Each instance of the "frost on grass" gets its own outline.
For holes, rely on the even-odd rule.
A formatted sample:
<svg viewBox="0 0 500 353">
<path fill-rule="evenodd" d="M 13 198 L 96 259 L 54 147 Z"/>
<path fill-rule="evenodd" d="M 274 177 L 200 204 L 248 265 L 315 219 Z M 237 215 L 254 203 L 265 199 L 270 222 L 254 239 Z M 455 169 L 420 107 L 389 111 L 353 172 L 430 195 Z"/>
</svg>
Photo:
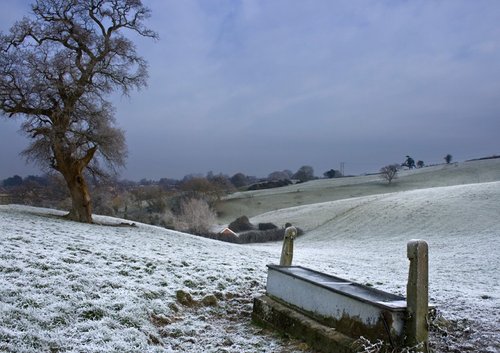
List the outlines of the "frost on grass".
<svg viewBox="0 0 500 353">
<path fill-rule="evenodd" d="M 111 227 L 99 225 L 86 225 L 63 220 L 57 212 L 16 206 L 0 206 L 0 352 L 245 352 L 257 352 L 304 351 L 293 347 L 294 341 L 287 342 L 268 334 L 261 334 L 261 330 L 249 324 L 253 297 L 262 292 L 265 281 L 265 263 L 273 261 L 273 256 L 266 252 L 237 247 L 145 225 L 134 227 Z M 179 298 L 178 292 L 191 298 L 192 306 L 186 306 Z M 96 218 L 101 223 L 110 223 L 112 219 Z"/>
<path fill-rule="evenodd" d="M 400 295 L 405 295 L 409 261 L 406 256 L 406 243 L 412 239 L 425 239 L 429 245 L 429 287 L 430 301 L 438 307 L 442 315 L 450 325 L 449 335 L 433 332 L 431 339 L 440 352 L 456 351 L 500 352 L 500 319 L 499 315 L 500 301 L 500 244 L 498 240 L 500 233 L 500 182 L 483 183 L 441 187 L 361 197 L 278 210 L 253 218 L 253 222 L 278 222 L 282 219 L 301 226 L 307 234 L 295 241 L 294 263 L 309 267 Z M 272 250 L 274 244 L 260 244 L 252 248 Z M 468 324 L 462 334 L 460 328 L 465 319 Z M 448 345 L 454 349 L 444 348 Z"/>
<path fill-rule="evenodd" d="M 53 211 L 14 206 L 0 206 L 0 352 L 303 352 L 309 349 L 295 341 L 275 336 L 250 324 L 253 297 L 263 294 L 267 263 L 278 263 L 281 243 L 242 245 L 222 243 L 150 226 L 118 227 L 87 225 L 65 221 Z M 432 322 L 431 343 L 436 352 L 472 352 L 491 353 L 500 351 L 498 309 L 500 305 L 499 278 L 500 182 L 427 189 L 364 197 L 283 210 L 260 216 L 257 221 L 281 224 L 285 220 L 304 228 L 307 233 L 295 242 L 294 263 L 369 285 L 397 294 L 405 294 L 408 265 L 405 246 L 408 240 L 418 238 L 427 240 L 430 247 L 430 299 L 442 312 Z M 122 221 L 96 217 L 97 222 L 107 224 Z"/>
</svg>

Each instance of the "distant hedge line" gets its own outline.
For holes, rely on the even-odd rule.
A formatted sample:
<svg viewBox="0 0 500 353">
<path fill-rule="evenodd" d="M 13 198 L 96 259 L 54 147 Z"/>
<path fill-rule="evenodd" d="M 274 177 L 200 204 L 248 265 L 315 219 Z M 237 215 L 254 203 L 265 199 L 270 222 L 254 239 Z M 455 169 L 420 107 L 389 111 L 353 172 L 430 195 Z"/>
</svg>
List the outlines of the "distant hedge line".
<svg viewBox="0 0 500 353">
<path fill-rule="evenodd" d="M 285 232 L 284 228 L 279 229 L 263 230 L 250 230 L 235 234 L 210 233 L 204 234 L 196 234 L 203 237 L 217 240 L 226 242 L 239 244 L 258 243 L 283 240 Z M 303 231 L 297 227 L 298 235 L 302 235 Z"/>
</svg>

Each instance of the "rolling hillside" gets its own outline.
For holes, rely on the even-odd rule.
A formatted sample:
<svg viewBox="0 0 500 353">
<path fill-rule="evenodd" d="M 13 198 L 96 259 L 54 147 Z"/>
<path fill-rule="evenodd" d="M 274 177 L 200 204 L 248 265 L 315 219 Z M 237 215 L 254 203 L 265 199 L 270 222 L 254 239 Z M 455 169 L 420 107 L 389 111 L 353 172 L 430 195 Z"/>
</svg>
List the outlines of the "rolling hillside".
<svg viewBox="0 0 500 353">
<path fill-rule="evenodd" d="M 122 220 L 96 216 L 101 224 L 89 225 L 69 222 L 60 217 L 62 212 L 14 205 L 0 206 L 0 351 L 5 352 L 261 352 L 310 352 L 307 347 L 289 339 L 285 340 L 249 324 L 253 298 L 264 291 L 267 264 L 278 262 L 282 243 L 239 245 L 223 243 L 142 224 L 133 227 L 120 225 Z M 500 351 L 500 276 L 499 272 L 500 202 L 500 161 L 492 160 L 426 168 L 421 170 L 404 172 L 394 186 L 386 187 L 374 176 L 318 181 L 288 188 L 233 195 L 228 201 L 235 207 L 255 204 L 252 222 L 269 221 L 279 224 L 291 222 L 307 231 L 296 241 L 294 263 L 404 295 L 407 275 L 406 242 L 414 237 L 427 240 L 430 247 L 430 297 L 447 323 L 448 337 L 434 331 L 430 338 L 437 352 L 468 351 L 493 353 Z M 302 205 L 297 205 L 296 193 L 303 196 Z"/>
<path fill-rule="evenodd" d="M 252 217 L 270 211 L 296 206 L 377 194 L 428 188 L 434 187 L 500 181 L 500 158 L 492 159 L 439 165 L 417 169 L 400 171 L 397 178 L 389 185 L 377 175 L 373 175 L 328 179 L 321 179 L 274 189 L 240 192 L 229 195 L 217 205 L 221 223 L 228 223 L 242 215 Z"/>
</svg>

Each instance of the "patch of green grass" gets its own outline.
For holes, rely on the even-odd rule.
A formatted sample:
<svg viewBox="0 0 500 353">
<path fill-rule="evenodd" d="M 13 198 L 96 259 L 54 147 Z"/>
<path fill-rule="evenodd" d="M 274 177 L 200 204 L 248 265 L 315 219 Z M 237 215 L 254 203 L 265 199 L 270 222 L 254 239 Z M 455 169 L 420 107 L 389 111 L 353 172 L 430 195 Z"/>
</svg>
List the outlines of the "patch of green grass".
<svg viewBox="0 0 500 353">
<path fill-rule="evenodd" d="M 135 318 L 131 316 L 122 316 L 124 317 L 120 317 L 118 321 L 124 326 L 133 328 L 140 329 L 141 327 L 141 323 Z"/>
<path fill-rule="evenodd" d="M 0 273 L 6 273 L 4 274 L 13 273 L 21 273 L 24 271 L 20 268 L 16 267 L 6 267 L 0 266 Z"/>
<path fill-rule="evenodd" d="M 189 279 L 184 281 L 184 285 L 189 288 L 193 289 L 198 287 L 198 284 L 193 281 Z"/>
<path fill-rule="evenodd" d="M 84 291 L 85 287 L 83 285 L 79 284 L 71 284 L 71 286 L 70 287 L 73 292 L 79 292 Z"/>
<path fill-rule="evenodd" d="M 37 263 L 33 263 L 32 266 L 34 268 L 36 268 L 44 271 L 48 271 L 50 268 L 47 264 L 43 263 L 41 263 L 35 262 Z"/>
<path fill-rule="evenodd" d="M 56 316 L 51 319 L 50 324 L 52 326 L 62 326 L 67 324 L 67 320 L 65 317 L 61 316 Z"/>
<path fill-rule="evenodd" d="M 125 304 L 121 303 L 115 303 L 111 305 L 111 309 L 118 312 L 119 311 L 121 311 L 125 306 Z"/>
<path fill-rule="evenodd" d="M 40 308 L 41 306 L 38 302 L 30 298 L 26 298 L 20 303 L 20 307 L 24 309 L 33 308 Z"/>
<path fill-rule="evenodd" d="M 88 320 L 97 321 L 102 319 L 105 315 L 104 311 L 102 309 L 98 308 L 91 308 L 93 309 L 84 310 L 81 314 L 80 316 L 85 319 Z"/>
<path fill-rule="evenodd" d="M 143 297 L 150 300 L 162 298 L 163 294 L 162 292 L 158 292 L 150 290 L 147 290 L 143 292 L 142 297 Z"/>
</svg>

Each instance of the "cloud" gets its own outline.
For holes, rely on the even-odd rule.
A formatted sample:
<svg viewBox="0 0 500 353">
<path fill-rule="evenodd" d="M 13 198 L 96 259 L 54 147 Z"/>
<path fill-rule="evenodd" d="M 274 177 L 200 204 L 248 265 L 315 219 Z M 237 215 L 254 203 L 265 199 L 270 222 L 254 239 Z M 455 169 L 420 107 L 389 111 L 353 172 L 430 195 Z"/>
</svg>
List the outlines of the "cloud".
<svg viewBox="0 0 500 353">
<path fill-rule="evenodd" d="M 352 172 L 375 171 L 387 160 L 397 162 L 407 154 L 429 161 L 441 161 L 443 153 L 461 153 L 455 159 L 498 153 L 499 146 L 494 132 L 500 128 L 500 4 L 495 1 L 419 1 L 403 2 L 381 1 L 364 2 L 315 0 L 311 1 L 156 0 L 148 2 L 152 9 L 151 27 L 159 32 L 161 39 L 158 43 L 138 38 L 137 46 L 150 65 L 149 87 L 126 98 L 113 96 L 119 125 L 126 130 L 130 155 L 124 176 L 131 178 L 180 177 L 189 172 L 223 171 L 228 173 L 244 170 L 251 174 L 266 175 L 273 170 L 297 168 L 304 164 L 314 164 L 320 169 L 343 162 L 360 166 Z"/>
</svg>

